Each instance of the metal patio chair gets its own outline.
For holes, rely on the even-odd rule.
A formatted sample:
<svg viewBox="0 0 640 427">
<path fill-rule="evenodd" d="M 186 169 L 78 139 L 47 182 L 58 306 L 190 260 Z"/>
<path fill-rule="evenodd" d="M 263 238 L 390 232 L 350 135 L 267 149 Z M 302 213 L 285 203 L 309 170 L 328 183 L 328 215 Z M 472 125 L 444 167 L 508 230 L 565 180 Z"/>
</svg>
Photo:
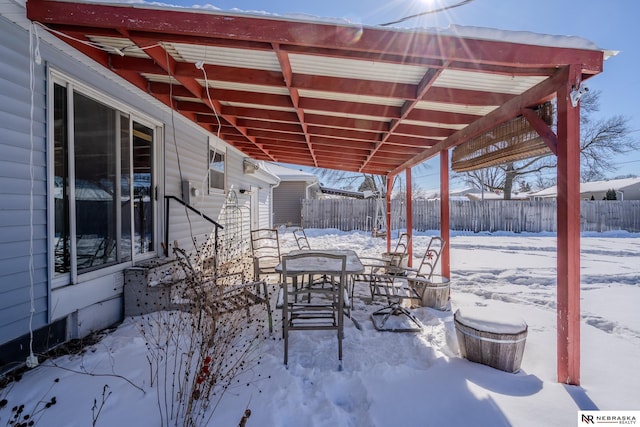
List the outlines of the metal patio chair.
<svg viewBox="0 0 640 427">
<path fill-rule="evenodd" d="M 392 252 L 386 252 L 382 254 L 382 258 L 387 262 L 387 273 L 392 274 L 403 274 L 404 270 L 407 266 L 408 256 L 408 249 L 411 243 L 411 239 L 408 233 L 401 233 L 397 242 L 395 248 Z"/>
<path fill-rule="evenodd" d="M 284 353 L 284 364 L 288 366 L 288 355 L 289 335 L 290 331 L 333 330 L 337 331 L 339 368 L 342 369 L 342 346 L 344 323 L 345 295 L 347 284 L 346 263 L 347 256 L 322 253 L 315 253 L 311 251 L 282 257 L 282 306 Z M 323 287 L 311 286 L 304 286 L 303 282 L 308 275 L 311 279 L 315 276 L 327 276 L 329 279 Z"/>
<path fill-rule="evenodd" d="M 293 234 L 297 245 L 300 250 L 310 250 L 311 248 L 310 244 L 309 243 L 305 232 L 303 228 L 298 228 L 293 231 Z"/>
<path fill-rule="evenodd" d="M 278 229 L 258 229 L 251 231 L 251 244 L 254 272 L 254 280 L 260 280 L 265 276 L 270 276 L 277 275 L 276 283 L 280 281 L 279 274 L 274 268 L 280 263 L 281 255 L 278 233 Z"/>
<path fill-rule="evenodd" d="M 184 250 L 180 248 L 174 243 L 173 252 L 183 273 L 183 278 L 175 294 L 175 307 L 182 310 L 202 310 L 215 319 L 222 315 L 242 310 L 246 312 L 247 320 L 251 317 L 250 309 L 255 306 L 264 305 L 267 312 L 269 332 L 273 331 L 272 313 L 266 281 L 246 281 L 243 272 L 238 272 L 221 274 L 213 269 L 204 268 L 198 256 L 191 256 Z"/>
<path fill-rule="evenodd" d="M 377 294 L 387 297 L 388 305 L 372 313 L 371 318 L 375 328 L 381 331 L 406 332 L 416 332 L 422 330 L 422 323 L 402 304 L 405 300 L 422 302 L 424 287 L 411 286 L 420 281 L 410 280 L 416 277 L 427 280 L 431 279 L 445 243 L 441 237 L 435 236 L 430 239 L 418 269 L 410 268 L 394 269 L 392 274 L 379 275 L 379 279 L 371 285 L 376 287 Z M 391 316 L 401 316 L 409 322 L 399 326 L 389 325 L 388 322 Z"/>
</svg>

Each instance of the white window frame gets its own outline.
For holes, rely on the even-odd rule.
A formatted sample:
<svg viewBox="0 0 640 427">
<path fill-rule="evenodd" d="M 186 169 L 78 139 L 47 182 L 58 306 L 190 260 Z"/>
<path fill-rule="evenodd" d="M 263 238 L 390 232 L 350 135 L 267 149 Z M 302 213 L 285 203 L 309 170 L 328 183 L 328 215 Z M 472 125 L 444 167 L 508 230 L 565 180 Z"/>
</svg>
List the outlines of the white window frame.
<svg viewBox="0 0 640 427">
<path fill-rule="evenodd" d="M 209 190 L 209 194 L 225 194 L 227 190 L 228 162 L 227 151 L 224 142 L 214 137 L 209 137 L 207 148 L 207 153 L 206 157 L 207 161 L 207 185 Z M 215 187 L 211 186 L 211 173 L 221 173 L 216 171 L 211 168 L 210 157 L 212 151 L 221 155 L 223 159 L 224 171 L 222 172 L 223 176 L 223 183 L 222 187 Z"/>
<path fill-rule="evenodd" d="M 161 167 L 164 147 L 162 122 L 72 77 L 49 66 L 47 72 L 47 164 L 48 172 L 47 176 L 48 202 L 48 231 L 49 249 L 48 254 L 49 264 L 48 273 L 52 289 L 74 284 L 113 273 L 122 270 L 123 266 L 130 265 L 137 261 L 155 257 L 160 249 L 161 232 L 164 219 L 160 217 L 163 210 L 158 207 L 162 204 L 163 182 L 160 178 L 163 172 Z M 66 87 L 68 100 L 73 101 L 73 92 L 78 92 L 117 111 L 129 116 L 129 123 L 130 129 L 134 121 L 153 129 L 155 149 L 153 163 L 155 179 L 153 184 L 154 192 L 157 196 L 152 215 L 154 219 L 153 238 L 154 246 L 152 251 L 136 255 L 132 250 L 132 259 L 118 264 L 110 265 L 78 274 L 77 263 L 75 256 L 75 239 L 71 238 L 72 255 L 70 261 L 70 272 L 56 275 L 54 271 L 55 265 L 55 251 L 53 247 L 55 229 L 54 182 L 53 178 L 54 164 L 54 158 L 52 154 L 54 149 L 54 88 L 55 84 Z M 69 211 L 70 235 L 76 236 L 76 219 L 74 206 L 75 194 L 75 187 L 71 186 L 70 191 L 71 207 Z M 69 176 L 73 179 L 75 175 L 73 158 L 74 148 L 73 129 L 69 129 Z M 68 112 L 73 116 L 73 103 L 68 101 Z M 133 153 L 129 152 L 129 164 L 133 164 Z"/>
</svg>

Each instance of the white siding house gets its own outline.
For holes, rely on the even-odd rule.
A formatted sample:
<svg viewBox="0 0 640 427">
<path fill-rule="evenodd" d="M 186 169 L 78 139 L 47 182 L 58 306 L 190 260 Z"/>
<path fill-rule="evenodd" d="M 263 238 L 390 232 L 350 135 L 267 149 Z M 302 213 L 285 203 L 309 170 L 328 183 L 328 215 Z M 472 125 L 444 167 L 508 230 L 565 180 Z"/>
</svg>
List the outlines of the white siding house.
<svg viewBox="0 0 640 427">
<path fill-rule="evenodd" d="M 320 187 L 318 177 L 310 173 L 290 168 L 273 163 L 266 163 L 267 168 L 271 173 L 279 178 L 279 184 L 273 188 L 273 200 L 272 205 L 273 213 L 272 226 L 278 226 L 283 225 L 290 226 L 295 225 L 300 226 L 302 223 L 302 200 L 310 198 L 316 198 L 316 195 L 320 193 Z"/>
<path fill-rule="evenodd" d="M 215 228 L 204 215 L 224 226 L 220 238 L 228 243 L 247 238 L 251 228 L 270 226 L 271 189 L 280 180 L 268 172 L 253 173 L 245 168 L 245 155 L 117 76 L 26 19 L 24 4 L 10 0 L 0 0 L 0 249 L 0 371 L 24 362 L 29 350 L 42 351 L 68 339 L 79 338 L 123 320 L 124 270 L 152 259 L 164 258 L 167 247 L 177 240 L 184 249 L 193 248 L 193 237 L 211 236 Z M 185 200 L 202 215 L 189 211 L 175 199 Z"/>
<path fill-rule="evenodd" d="M 613 190 L 616 194 L 616 200 L 640 200 L 640 178 L 626 178 L 622 179 L 617 179 L 580 183 L 580 196 L 582 200 L 601 200 L 605 199 L 608 191 Z M 529 196 L 534 199 L 551 198 L 557 198 L 557 187 L 553 186 L 532 194 Z"/>
</svg>

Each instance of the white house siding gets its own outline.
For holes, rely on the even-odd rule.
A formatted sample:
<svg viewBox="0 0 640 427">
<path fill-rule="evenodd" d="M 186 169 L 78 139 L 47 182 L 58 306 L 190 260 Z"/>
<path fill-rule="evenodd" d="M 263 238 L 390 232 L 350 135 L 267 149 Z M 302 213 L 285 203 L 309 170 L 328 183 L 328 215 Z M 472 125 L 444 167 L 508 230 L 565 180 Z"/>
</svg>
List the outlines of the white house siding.
<svg viewBox="0 0 640 427">
<path fill-rule="evenodd" d="M 33 286 L 34 304 L 33 329 L 45 331 L 43 342 L 56 343 L 47 333 L 53 324 L 56 335 L 66 339 L 83 336 L 122 320 L 123 270 L 133 264 L 126 263 L 93 271 L 80 276 L 77 284 L 53 282 L 52 245 L 48 241 L 53 215 L 48 208 L 46 121 L 47 110 L 46 97 L 48 69 L 52 69 L 127 107 L 146 121 L 158 124 L 155 147 L 158 153 L 157 171 L 156 255 L 163 256 L 160 242 L 164 242 L 164 195 L 182 196 L 181 180 L 186 179 L 202 185 L 201 194 L 192 201 L 195 208 L 214 219 L 229 220 L 223 209 L 229 198 L 229 192 L 219 191 L 208 195 L 208 143 L 212 135 L 130 85 L 40 28 L 40 44 L 41 64 L 35 64 L 33 177 Z M 31 186 L 29 167 L 30 147 L 29 33 L 24 7 L 11 1 L 0 0 L 0 152 L 0 355 L 0 371 L 6 363 L 5 355 L 15 348 L 24 349 L 24 341 L 29 335 L 29 320 L 31 303 L 29 271 L 30 233 L 29 197 Z M 176 240 L 188 250 L 191 236 L 206 236 L 212 232 L 214 226 L 193 213 L 187 218 L 183 207 L 171 201 L 169 244 Z M 226 150 L 227 188 L 235 191 L 252 186 L 270 188 L 264 182 L 243 173 L 242 164 L 244 155 L 218 140 L 219 147 Z M 249 194 L 237 196 L 238 208 L 243 211 L 250 210 Z M 249 221 L 243 218 L 238 224 L 242 235 L 248 234 Z"/>
<path fill-rule="evenodd" d="M 258 211 L 258 228 L 268 228 L 272 227 L 271 214 L 272 210 L 271 195 L 272 192 L 271 189 L 263 189 L 258 189 L 258 204 L 259 202 Z"/>
</svg>

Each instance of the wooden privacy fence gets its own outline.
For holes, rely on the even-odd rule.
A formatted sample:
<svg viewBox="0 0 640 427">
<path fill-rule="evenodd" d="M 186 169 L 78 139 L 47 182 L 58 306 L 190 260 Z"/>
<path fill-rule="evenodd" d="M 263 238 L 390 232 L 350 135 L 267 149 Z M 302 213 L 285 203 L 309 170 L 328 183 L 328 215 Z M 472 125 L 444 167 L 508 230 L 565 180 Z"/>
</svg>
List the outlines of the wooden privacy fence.
<svg viewBox="0 0 640 427">
<path fill-rule="evenodd" d="M 483 231 L 540 232 L 546 231 L 553 232 L 557 231 L 556 200 L 507 200 L 461 201 L 450 201 L 450 230 L 479 232 Z M 302 225 L 307 228 L 336 228 L 344 231 L 355 230 L 370 231 L 375 222 L 377 201 L 372 199 L 326 199 L 322 200 L 302 200 Z M 600 232 L 618 230 L 633 232 L 640 232 L 640 201 L 581 201 L 581 231 Z M 440 200 L 413 200 L 413 228 L 418 231 L 435 230 L 440 229 Z M 392 200 L 392 229 L 406 229 L 406 204 L 398 200 Z"/>
</svg>

